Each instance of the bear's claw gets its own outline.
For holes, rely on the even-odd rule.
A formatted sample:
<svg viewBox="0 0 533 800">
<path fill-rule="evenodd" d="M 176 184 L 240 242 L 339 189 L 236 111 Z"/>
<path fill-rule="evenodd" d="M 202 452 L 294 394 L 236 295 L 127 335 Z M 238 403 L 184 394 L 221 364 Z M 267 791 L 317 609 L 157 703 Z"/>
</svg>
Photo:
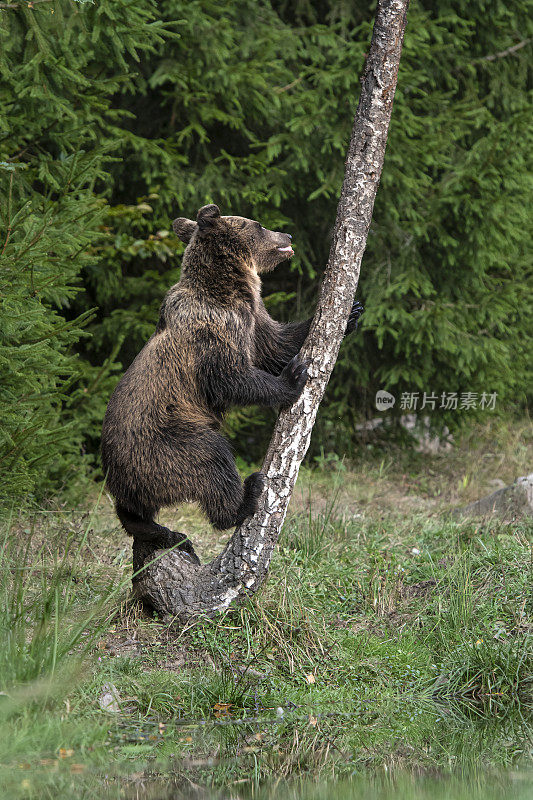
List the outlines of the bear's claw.
<svg viewBox="0 0 533 800">
<path fill-rule="evenodd" d="M 348 319 L 345 335 L 357 330 L 360 317 L 361 317 L 364 312 L 364 308 L 360 301 L 354 301 Z"/>
<path fill-rule="evenodd" d="M 291 405 L 298 399 L 306 383 L 308 376 L 307 364 L 301 358 L 298 353 L 286 365 L 281 375 L 282 380 L 287 384 L 288 393 L 288 404 Z"/>
</svg>

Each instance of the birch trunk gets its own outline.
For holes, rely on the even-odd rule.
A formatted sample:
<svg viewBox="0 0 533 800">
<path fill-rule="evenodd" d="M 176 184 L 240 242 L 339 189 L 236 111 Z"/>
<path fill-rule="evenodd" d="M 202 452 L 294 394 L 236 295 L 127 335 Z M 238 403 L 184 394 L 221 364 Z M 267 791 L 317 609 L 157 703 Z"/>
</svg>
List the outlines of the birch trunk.
<svg viewBox="0 0 533 800">
<path fill-rule="evenodd" d="M 223 552 L 208 565 L 195 566 L 177 551 L 134 551 L 134 569 L 147 562 L 145 569 L 133 578 L 135 595 L 161 613 L 173 615 L 181 624 L 196 616 L 212 617 L 257 591 L 267 574 L 272 554 L 282 527 L 301 462 L 307 451 L 318 408 L 334 366 L 356 290 L 383 162 L 396 84 L 409 0 L 379 0 L 370 48 L 363 76 L 360 99 L 353 126 L 331 248 L 315 317 L 301 354 L 309 363 L 309 379 L 300 400 L 290 409 L 282 412 L 277 421 L 262 470 L 266 477 L 266 486 L 256 514 L 237 529 Z"/>
</svg>

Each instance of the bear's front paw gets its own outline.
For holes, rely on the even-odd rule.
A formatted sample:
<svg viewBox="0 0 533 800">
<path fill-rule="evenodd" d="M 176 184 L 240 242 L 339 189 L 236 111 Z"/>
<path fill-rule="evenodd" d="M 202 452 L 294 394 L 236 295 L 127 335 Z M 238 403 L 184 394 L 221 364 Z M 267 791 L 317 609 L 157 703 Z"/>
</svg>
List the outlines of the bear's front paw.
<svg viewBox="0 0 533 800">
<path fill-rule="evenodd" d="M 287 407 L 295 403 L 300 396 L 306 383 L 308 376 L 307 365 L 297 353 L 288 363 L 283 370 L 280 377 L 285 385 L 286 403 Z"/>
<path fill-rule="evenodd" d="M 354 301 L 348 320 L 346 328 L 345 335 L 352 333 L 353 331 L 357 331 L 359 319 L 364 312 L 364 308 L 362 304 L 358 301 Z"/>
</svg>

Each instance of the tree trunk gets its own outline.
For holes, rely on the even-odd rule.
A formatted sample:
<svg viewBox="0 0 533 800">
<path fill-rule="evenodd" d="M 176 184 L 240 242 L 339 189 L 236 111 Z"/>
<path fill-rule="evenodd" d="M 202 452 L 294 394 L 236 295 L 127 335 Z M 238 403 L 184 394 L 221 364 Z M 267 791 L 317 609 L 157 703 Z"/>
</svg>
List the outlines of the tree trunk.
<svg viewBox="0 0 533 800">
<path fill-rule="evenodd" d="M 316 414 L 335 363 L 357 286 L 360 268 L 383 164 L 388 130 L 396 84 L 409 0 L 379 0 L 371 44 L 362 81 L 361 93 L 353 127 L 345 168 L 345 173 L 328 264 L 325 272 L 317 310 L 309 335 L 302 349 L 302 355 L 309 363 L 309 378 L 300 400 L 290 409 L 282 412 L 277 421 L 262 470 L 266 477 L 266 488 L 260 500 L 258 512 L 237 529 L 223 552 L 209 564 L 196 566 L 178 551 L 134 552 L 134 568 L 153 558 L 141 573 L 134 577 L 135 595 L 161 613 L 174 615 L 181 623 L 198 616 L 212 617 L 254 593 L 265 579 L 303 457 L 307 451 Z"/>
</svg>

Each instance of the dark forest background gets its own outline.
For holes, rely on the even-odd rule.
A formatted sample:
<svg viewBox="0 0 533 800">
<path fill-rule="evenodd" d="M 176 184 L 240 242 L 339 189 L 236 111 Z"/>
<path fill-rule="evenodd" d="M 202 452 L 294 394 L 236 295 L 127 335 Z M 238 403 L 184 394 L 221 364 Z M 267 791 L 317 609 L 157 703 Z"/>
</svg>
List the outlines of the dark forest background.
<svg viewBox="0 0 533 800">
<path fill-rule="evenodd" d="M 182 247 L 171 231 L 172 218 L 191 215 L 204 203 L 217 202 L 223 211 L 258 218 L 264 226 L 292 232 L 297 257 L 264 280 L 264 294 L 271 313 L 281 319 L 302 317 L 313 310 L 328 251 L 351 126 L 375 8 L 373 2 L 224 0 L 98 0 L 0 3 L 0 493 L 36 496 L 73 484 L 97 469 L 100 426 L 108 397 L 120 375 L 153 331 L 162 294 L 178 279 Z M 411 5 L 384 171 L 357 293 L 366 308 L 360 333 L 345 342 L 314 431 L 313 452 L 355 453 L 358 446 L 356 423 L 373 415 L 375 391 L 498 392 L 498 409 L 512 412 L 524 406 L 531 381 L 531 120 L 530 87 L 532 21 L 526 0 L 430 2 L 419 0 Z M 251 409 L 233 411 L 227 424 L 238 454 L 259 460 L 270 433 L 271 412 Z M 476 417 L 474 409 L 467 414 L 435 412 L 431 421 L 451 427 Z"/>
</svg>

